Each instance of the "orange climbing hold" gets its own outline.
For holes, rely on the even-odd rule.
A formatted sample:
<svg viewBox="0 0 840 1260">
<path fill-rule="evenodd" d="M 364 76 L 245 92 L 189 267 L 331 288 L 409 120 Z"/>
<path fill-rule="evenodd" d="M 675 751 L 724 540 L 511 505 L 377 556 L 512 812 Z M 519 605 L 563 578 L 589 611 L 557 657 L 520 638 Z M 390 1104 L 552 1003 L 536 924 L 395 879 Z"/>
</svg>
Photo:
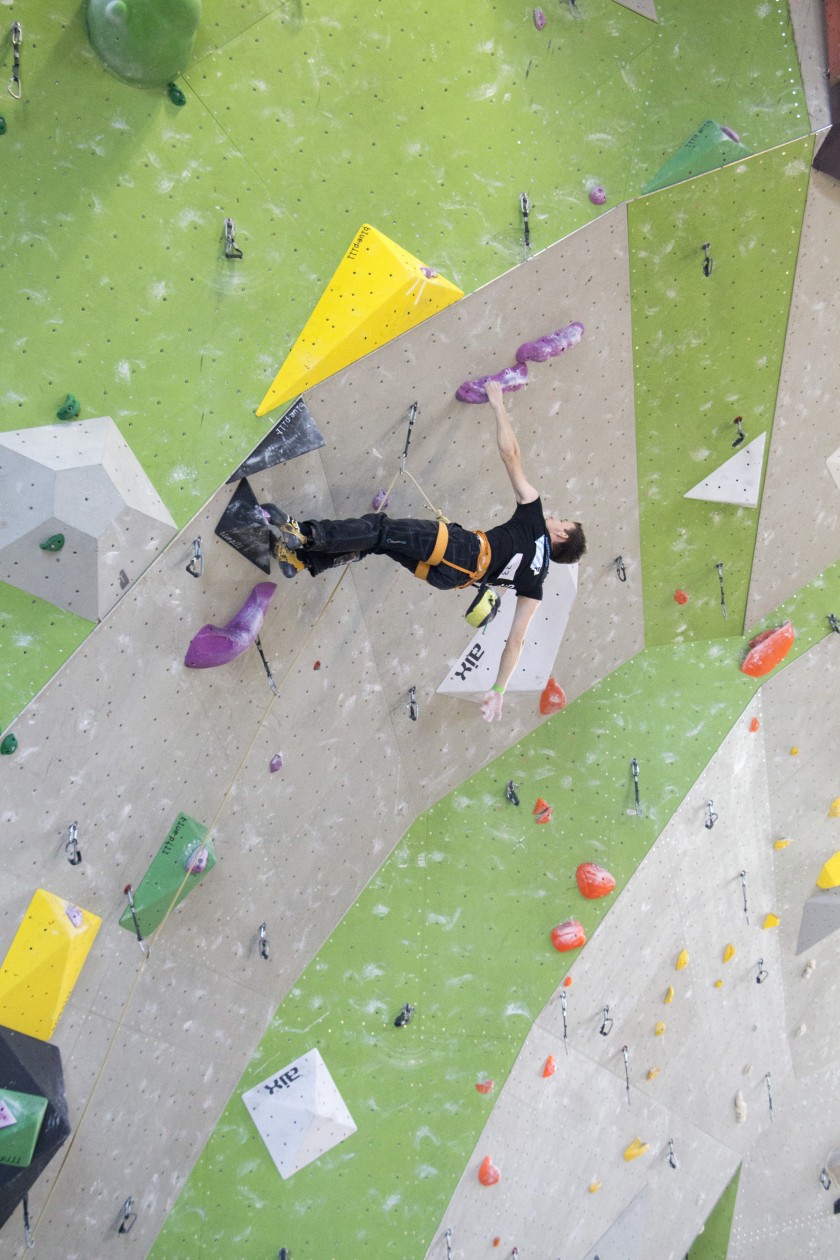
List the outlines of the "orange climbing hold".
<svg viewBox="0 0 840 1260">
<path fill-rule="evenodd" d="M 689 601 L 689 597 L 685 591 L 678 588 L 674 594 L 674 600 L 680 605 L 684 605 Z"/>
<path fill-rule="evenodd" d="M 552 807 L 542 798 L 538 798 L 532 811 L 535 816 L 535 821 L 539 824 L 544 824 L 550 822 L 552 818 Z"/>
<path fill-rule="evenodd" d="M 748 652 L 740 668 L 745 673 L 752 677 L 764 676 L 783 660 L 794 643 L 794 631 L 791 621 L 786 621 L 782 626 L 762 632 L 750 642 Z"/>
<path fill-rule="evenodd" d="M 573 981 L 571 976 L 567 975 L 563 981 L 563 988 L 567 988 L 571 986 Z"/>
<path fill-rule="evenodd" d="M 492 1162 L 489 1154 L 482 1161 L 478 1174 L 478 1178 L 481 1184 L 485 1186 L 491 1186 L 498 1183 L 501 1175 L 500 1171 Z"/>
<path fill-rule="evenodd" d="M 754 717 L 751 721 L 749 727 L 749 732 L 754 733 L 758 731 L 760 727 L 760 723 L 758 718 Z"/>
<path fill-rule="evenodd" d="M 570 919 L 552 928 L 551 939 L 554 946 L 559 952 L 566 952 L 583 946 L 587 940 L 583 926 L 576 919 Z"/>
<path fill-rule="evenodd" d="M 541 695 L 540 702 L 540 714 L 549 715 L 559 712 L 566 706 L 567 700 L 566 695 L 552 676 L 548 681 Z"/>
<path fill-rule="evenodd" d="M 615 889 L 616 883 L 615 878 L 606 870 L 593 862 L 584 862 L 577 866 L 576 877 L 579 890 L 583 896 L 589 899 L 597 899 L 610 893 Z"/>
<path fill-rule="evenodd" d="M 556 1061 L 554 1055 L 549 1055 L 546 1060 L 542 1074 L 544 1078 L 548 1078 L 556 1072 Z"/>
</svg>

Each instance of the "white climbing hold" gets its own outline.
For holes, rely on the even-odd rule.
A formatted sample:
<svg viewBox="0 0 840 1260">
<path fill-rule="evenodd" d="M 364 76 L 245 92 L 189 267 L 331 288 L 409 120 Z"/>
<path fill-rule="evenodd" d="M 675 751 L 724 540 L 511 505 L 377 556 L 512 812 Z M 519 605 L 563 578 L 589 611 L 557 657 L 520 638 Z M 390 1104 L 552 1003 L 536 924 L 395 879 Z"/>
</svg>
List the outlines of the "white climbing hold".
<svg viewBox="0 0 840 1260">
<path fill-rule="evenodd" d="M 812 958 L 806 964 L 802 973 L 803 978 L 808 979 L 813 973 L 816 967 L 816 959 Z"/>
<path fill-rule="evenodd" d="M 734 1105 L 736 1122 L 740 1124 L 746 1122 L 747 1112 L 747 1105 L 741 1090 L 739 1089 L 736 1093 L 734 1100 Z"/>
</svg>

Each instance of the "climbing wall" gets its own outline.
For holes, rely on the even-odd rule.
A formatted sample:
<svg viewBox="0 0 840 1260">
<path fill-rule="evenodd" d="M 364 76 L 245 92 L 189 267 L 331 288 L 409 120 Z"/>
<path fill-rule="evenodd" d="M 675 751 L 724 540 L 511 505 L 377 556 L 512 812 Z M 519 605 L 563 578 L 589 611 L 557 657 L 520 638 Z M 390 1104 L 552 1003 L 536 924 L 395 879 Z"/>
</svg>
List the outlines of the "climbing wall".
<svg viewBox="0 0 840 1260">
<path fill-rule="evenodd" d="M 137 1195 L 133 1248 L 158 1255 L 267 1254 L 286 1244 L 337 1254 L 353 1231 L 384 1254 L 423 1255 L 496 1101 L 511 1106 L 501 1085 L 530 1036 L 561 975 L 546 929 L 573 906 L 575 861 L 601 855 L 624 886 L 660 834 L 684 862 L 668 824 L 688 792 L 721 794 L 702 773 L 755 690 L 737 671 L 740 621 L 724 642 L 705 592 L 691 633 L 674 628 L 651 593 L 637 504 L 654 502 L 656 487 L 635 469 L 646 427 L 640 381 L 658 346 L 647 295 L 631 297 L 630 271 L 658 241 L 625 205 L 707 115 L 736 126 L 758 157 L 736 175 L 783 208 L 749 238 L 780 264 L 779 219 L 797 234 L 810 145 L 785 6 L 691 8 L 657 0 L 657 23 L 607 0 L 560 8 L 538 32 L 530 13 L 455 14 L 435 4 L 417 24 L 386 15 L 362 29 L 347 5 L 320 17 L 303 8 L 207 0 L 182 109 L 110 78 L 87 47 L 81 11 L 24 14 L 24 99 L 7 105 L 5 145 L 16 194 L 8 224 L 22 247 L 3 255 L 6 333 L 14 342 L 14 376 L 2 400 L 4 429 L 46 425 L 71 388 L 88 414 L 113 414 L 183 532 L 95 632 L 3 587 L 0 615 L 8 718 L 18 711 L 19 754 L 3 760 L 1 944 L 10 944 L 33 894 L 33 860 L 45 885 L 102 917 L 103 925 L 55 1030 L 67 1071 L 73 1138 L 40 1184 L 32 1209 L 40 1248 L 110 1247 L 125 1196 Z M 508 698 L 504 726 L 488 730 L 470 704 L 434 693 L 463 646 L 462 595 L 445 599 L 380 562 L 280 585 L 261 635 L 280 693 L 274 697 L 254 648 L 221 671 L 186 672 L 182 652 L 200 625 L 228 621 L 261 573 L 212 534 L 233 489 L 215 490 L 265 431 L 249 418 L 360 221 L 374 222 L 473 295 L 310 392 L 307 399 L 326 445 L 252 478 L 257 495 L 327 513 L 363 510 L 397 470 L 410 402 L 419 403 L 408 467 L 427 496 L 466 523 L 491 524 L 508 514 L 511 494 L 494 452 L 488 411 L 453 402 L 459 381 L 504 365 L 520 342 L 579 317 L 587 328 L 580 347 L 535 368 L 528 390 L 509 399 L 526 460 L 555 512 L 581 515 L 592 538 L 572 619 L 554 667 L 573 704 L 543 724 L 530 697 Z M 278 1180 L 238 1094 L 320 1042 L 360 1131 L 292 1180 L 284 1220 L 326 1233 L 278 1239 L 275 1213 L 254 1213 L 254 1202 L 276 1202 Z M 117 920 L 180 809 L 208 826 L 219 861 L 151 941 L 148 959 Z M 644 1184 L 645 1156 L 629 1165 L 635 1192 L 605 1187 L 578 1249 L 644 1243 L 662 1183 Z M 674 1132 L 698 1229 L 729 1176 L 703 1161 L 721 1135 L 697 1132 L 698 1096 Z M 689 1084 L 701 1053 L 693 1013 L 716 1009 L 692 990 L 673 1074 Z M 828 633 L 818 595 L 797 616 L 796 659 Z M 427 513 L 420 487 L 402 478 L 393 487 L 394 511 Z M 152 1243 L 223 1108 L 225 1118 L 158 1243 Z M 577 1051 L 582 1076 L 622 1091 L 620 1072 Z M 595 947 L 613 920 L 609 901 L 580 911 Z M 659 1142 L 676 1106 L 644 1094 L 645 1113 Z M 677 907 L 694 959 L 707 943 L 684 894 Z M 220 224 L 233 214 L 243 259 L 223 259 Z M 732 171 L 703 180 L 715 216 Z M 625 1028 L 641 1040 L 652 998 L 631 1009 Z M 630 756 L 641 761 L 643 818 L 634 812 Z M 634 948 L 620 908 L 632 884 L 615 901 L 615 942 Z M 84 862 L 71 868 L 64 844 L 75 819 Z M 530 811 L 538 795 L 553 804 L 553 822 L 539 827 Z M 521 189 L 532 197 L 530 251 L 518 210 Z M 742 1222 L 747 1255 L 760 1208 L 750 1198 Z M 199 535 L 206 555 L 201 579 L 185 573 Z M 82 648 L 30 705 L 22 708 L 77 643 Z M 413 1023 L 395 1030 L 395 1012 L 417 999 Z M 596 181 L 608 190 L 603 212 L 585 195 Z M 663 645 L 643 653 L 643 616 Z M 487 1071 L 498 1078 L 495 1095 L 473 1089 Z M 526 1188 L 539 1241 L 540 1194 Z M 518 782 L 522 806 L 504 800 L 506 781 Z M 732 247 L 748 289 L 757 275 Z M 355 117 L 360 86 L 367 96 L 365 126 Z M 258 952 L 261 921 L 271 942 L 267 961 Z M 410 686 L 420 699 L 416 723 L 407 712 Z"/>
<path fill-rule="evenodd" d="M 840 228 L 840 183 L 822 172 L 811 171 L 780 382 L 747 609 L 747 623 L 752 625 L 835 559 L 840 545 L 840 481 L 833 458 L 840 449 L 840 424 L 833 401 L 840 386 L 840 370 L 836 350 L 836 325 L 840 311 L 833 246 Z"/>
</svg>

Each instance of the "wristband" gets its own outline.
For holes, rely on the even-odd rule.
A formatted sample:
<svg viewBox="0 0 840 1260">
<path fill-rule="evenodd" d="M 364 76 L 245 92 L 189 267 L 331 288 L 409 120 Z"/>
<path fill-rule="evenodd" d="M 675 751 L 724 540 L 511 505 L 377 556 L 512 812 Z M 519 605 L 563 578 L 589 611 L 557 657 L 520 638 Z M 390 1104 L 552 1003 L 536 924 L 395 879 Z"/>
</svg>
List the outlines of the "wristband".
<svg viewBox="0 0 840 1260">
<path fill-rule="evenodd" d="M 502 687 L 497 686 L 499 685 L 494 684 L 491 689 L 492 690 L 504 696 L 505 689 Z"/>
</svg>

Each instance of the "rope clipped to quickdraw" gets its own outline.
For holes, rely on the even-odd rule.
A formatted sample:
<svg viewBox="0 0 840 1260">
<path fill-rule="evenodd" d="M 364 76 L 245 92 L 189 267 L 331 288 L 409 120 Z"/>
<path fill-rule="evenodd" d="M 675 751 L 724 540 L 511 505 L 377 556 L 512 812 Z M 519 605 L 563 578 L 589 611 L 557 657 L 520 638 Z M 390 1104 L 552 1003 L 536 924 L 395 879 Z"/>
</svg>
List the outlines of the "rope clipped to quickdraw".
<svg viewBox="0 0 840 1260">
<path fill-rule="evenodd" d="M 415 400 L 410 406 L 407 413 L 408 423 L 405 445 L 400 458 L 399 467 L 383 496 L 383 502 L 387 503 L 391 492 L 398 478 L 403 475 L 411 480 L 423 498 L 427 506 L 433 513 L 437 521 L 446 524 L 451 524 L 450 519 L 444 514 L 442 510 L 434 505 L 425 493 L 422 487 L 408 470 L 406 466 L 409 447 L 413 429 L 418 412 L 418 404 Z"/>
</svg>

